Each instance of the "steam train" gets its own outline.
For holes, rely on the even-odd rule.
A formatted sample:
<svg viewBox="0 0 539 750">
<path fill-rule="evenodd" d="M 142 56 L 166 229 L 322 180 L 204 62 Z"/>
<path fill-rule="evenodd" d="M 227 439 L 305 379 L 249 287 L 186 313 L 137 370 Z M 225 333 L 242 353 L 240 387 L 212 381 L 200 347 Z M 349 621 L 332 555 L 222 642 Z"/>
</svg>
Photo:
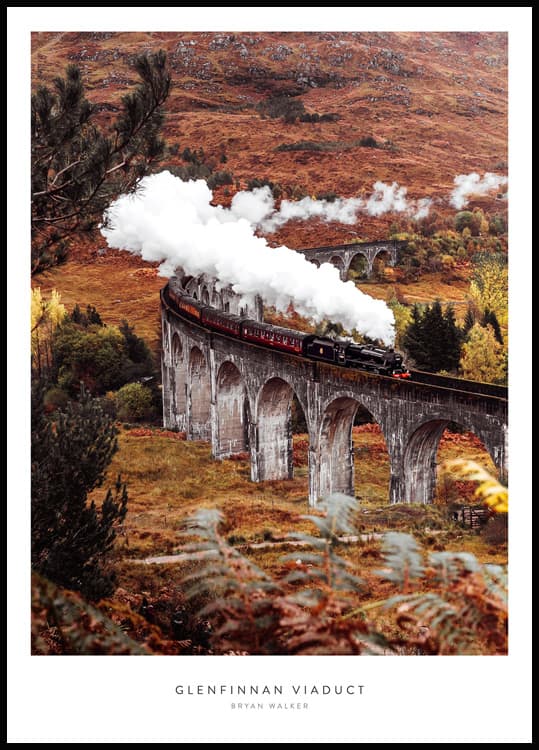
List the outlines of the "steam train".
<svg viewBox="0 0 539 750">
<path fill-rule="evenodd" d="M 181 315 L 187 317 L 209 329 L 250 342 L 312 359 L 398 378 L 409 378 L 410 374 L 403 361 L 402 355 L 393 350 L 323 337 L 244 318 L 209 307 L 169 285 L 165 292 L 169 301 Z"/>
</svg>

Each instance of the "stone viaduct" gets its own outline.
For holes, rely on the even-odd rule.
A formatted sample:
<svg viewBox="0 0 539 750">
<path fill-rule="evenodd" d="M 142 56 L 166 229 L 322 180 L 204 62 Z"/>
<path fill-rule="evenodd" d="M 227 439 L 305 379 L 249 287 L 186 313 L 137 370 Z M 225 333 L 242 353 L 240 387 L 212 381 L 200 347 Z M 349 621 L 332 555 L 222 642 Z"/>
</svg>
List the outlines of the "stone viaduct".
<svg viewBox="0 0 539 750">
<path fill-rule="evenodd" d="M 352 263 L 357 256 L 363 256 L 366 261 L 366 276 L 370 277 L 373 271 L 374 261 L 378 255 L 384 254 L 389 266 L 395 266 L 397 262 L 397 251 L 407 243 L 403 241 L 381 241 L 379 242 L 346 244 L 327 247 L 311 248 L 299 250 L 309 261 L 319 266 L 324 262 L 328 262 L 338 267 L 342 281 L 346 280 Z"/>
<path fill-rule="evenodd" d="M 292 398 L 296 396 L 304 412 L 309 434 L 309 504 L 314 505 L 331 491 L 354 495 L 354 456 L 352 442 L 352 428 L 356 412 L 361 405 L 368 410 L 383 432 L 390 461 L 390 503 L 432 503 L 436 482 L 436 458 L 439 441 L 446 426 L 453 421 L 476 434 L 488 450 L 502 477 L 506 475 L 507 400 L 495 390 L 478 393 L 457 389 L 452 379 L 442 378 L 436 384 L 406 381 L 326 364 L 279 352 L 209 331 L 180 316 L 168 305 L 166 287 L 162 294 L 162 361 L 164 426 L 185 431 L 188 439 L 210 441 L 214 459 L 221 459 L 236 453 L 249 451 L 251 467 L 251 479 L 255 482 L 293 477 L 291 414 Z M 208 279 L 173 279 L 170 284 L 180 284 L 203 300 L 204 288 L 210 300 L 223 310 L 228 301 L 230 313 L 239 310 L 240 301 L 229 291 L 218 290 Z M 260 319 L 261 307 L 256 300 L 246 314 Z"/>
</svg>

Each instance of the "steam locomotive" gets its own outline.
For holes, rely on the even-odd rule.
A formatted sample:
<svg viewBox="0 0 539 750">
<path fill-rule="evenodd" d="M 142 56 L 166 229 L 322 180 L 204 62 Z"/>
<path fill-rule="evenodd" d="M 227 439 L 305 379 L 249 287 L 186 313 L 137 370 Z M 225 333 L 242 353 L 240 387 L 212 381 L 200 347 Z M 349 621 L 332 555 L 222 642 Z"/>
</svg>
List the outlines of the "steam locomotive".
<svg viewBox="0 0 539 750">
<path fill-rule="evenodd" d="M 202 304 L 197 300 L 168 285 L 165 293 L 169 301 L 180 314 L 212 330 L 250 342 L 312 359 L 398 378 L 409 378 L 410 374 L 403 361 L 402 355 L 392 350 L 340 340 L 335 340 L 240 317 Z"/>
</svg>

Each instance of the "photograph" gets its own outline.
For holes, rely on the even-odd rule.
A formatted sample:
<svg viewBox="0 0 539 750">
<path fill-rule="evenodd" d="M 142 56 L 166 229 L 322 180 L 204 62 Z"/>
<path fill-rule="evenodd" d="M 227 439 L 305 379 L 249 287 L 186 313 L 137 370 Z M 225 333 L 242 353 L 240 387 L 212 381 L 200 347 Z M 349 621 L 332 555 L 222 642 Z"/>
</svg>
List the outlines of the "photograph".
<svg viewBox="0 0 539 750">
<path fill-rule="evenodd" d="M 73 33 L 32 34 L 32 480 L 33 652 L 44 654 L 500 654 L 507 650 L 507 294 L 507 35 L 502 33 Z"/>
<path fill-rule="evenodd" d="M 29 84 L 22 94 L 30 131 L 20 144 L 28 162 L 25 268 L 28 307 L 26 380 L 28 497 L 26 657 L 44 673 L 99 673 L 101 663 L 118 680 L 144 682 L 155 662 L 172 666 L 165 705 L 198 715 L 225 709 L 232 725 L 221 736 L 262 742 L 308 737 L 306 716 L 363 710 L 373 698 L 369 677 L 427 670 L 431 681 L 438 669 L 494 675 L 497 664 L 511 666 L 514 589 L 509 587 L 509 453 L 518 447 L 509 424 L 509 353 L 525 344 L 530 374 L 533 356 L 529 338 L 514 339 L 509 304 L 514 189 L 509 159 L 510 33 L 506 30 L 382 30 L 381 26 L 260 30 L 231 21 L 229 30 L 202 25 L 148 30 L 96 30 L 87 22 L 60 30 L 28 24 Z M 46 656 L 162 656 L 162 660 L 39 659 Z M 348 725 L 330 736 L 341 742 L 375 739 Z M 209 727 L 196 733 L 191 724 L 176 737 L 198 742 L 217 737 Z M 395 725 L 374 741 L 413 741 Z M 125 729 L 123 739 L 171 741 L 171 735 L 143 736 Z M 267 728 L 284 713 L 297 729 Z M 461 737 L 444 726 L 438 740 Z M 252 733 L 262 720 L 265 740 Z M 236 728 L 248 715 L 249 731 Z"/>
</svg>

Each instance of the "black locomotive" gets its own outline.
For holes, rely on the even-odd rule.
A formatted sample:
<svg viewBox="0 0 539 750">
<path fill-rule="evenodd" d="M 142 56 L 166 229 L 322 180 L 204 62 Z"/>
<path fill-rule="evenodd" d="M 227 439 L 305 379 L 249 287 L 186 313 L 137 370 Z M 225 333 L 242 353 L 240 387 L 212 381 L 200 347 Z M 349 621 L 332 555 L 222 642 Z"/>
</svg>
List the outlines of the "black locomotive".
<svg viewBox="0 0 539 750">
<path fill-rule="evenodd" d="M 317 360 L 398 378 L 409 378 L 410 374 L 403 361 L 402 355 L 392 349 L 385 349 L 369 345 L 363 345 L 343 340 L 335 340 L 236 316 L 202 304 L 197 300 L 180 290 L 171 288 L 169 284 L 164 291 L 165 297 L 178 313 L 191 319 L 206 328 L 256 344 Z"/>
<path fill-rule="evenodd" d="M 306 336 L 304 341 L 303 354 L 310 358 L 323 360 L 344 366 L 352 367 L 399 378 L 409 378 L 410 374 L 404 364 L 402 355 L 392 349 L 385 349 L 369 345 L 361 345 L 353 342 L 337 341 L 324 337 Z"/>
</svg>

